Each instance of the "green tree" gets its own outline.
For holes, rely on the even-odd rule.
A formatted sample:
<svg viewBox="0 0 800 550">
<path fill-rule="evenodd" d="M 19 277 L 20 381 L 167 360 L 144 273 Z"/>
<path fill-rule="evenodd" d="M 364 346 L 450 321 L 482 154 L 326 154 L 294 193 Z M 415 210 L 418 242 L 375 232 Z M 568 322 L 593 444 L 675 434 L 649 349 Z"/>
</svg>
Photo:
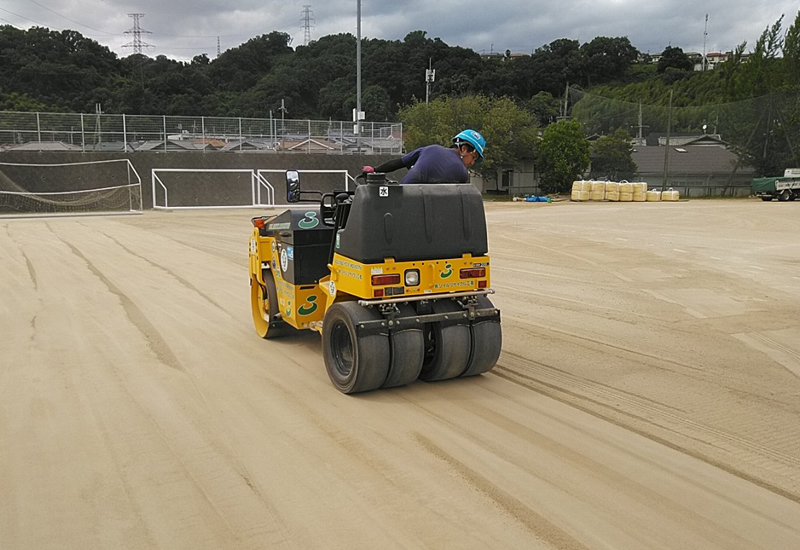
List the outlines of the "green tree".
<svg viewBox="0 0 800 550">
<path fill-rule="evenodd" d="M 694 67 L 694 64 L 688 56 L 680 47 L 674 47 L 668 46 L 662 53 L 657 65 L 657 73 L 664 73 L 669 68 L 677 69 L 681 71 L 692 71 Z"/>
<path fill-rule="evenodd" d="M 638 50 L 632 45 L 627 37 L 620 38 L 598 37 L 581 46 L 581 53 L 585 59 L 585 72 L 587 85 L 597 84 L 622 79 L 639 56 Z"/>
<path fill-rule="evenodd" d="M 633 180 L 638 169 L 632 158 L 633 149 L 630 135 L 623 129 L 619 128 L 611 135 L 602 136 L 596 140 L 592 147 L 591 156 L 592 167 L 591 176 L 595 178 L 608 178 L 612 180 Z"/>
<path fill-rule="evenodd" d="M 438 98 L 427 104 L 419 102 L 401 109 L 399 115 L 406 133 L 406 146 L 409 150 L 433 143 L 449 144 L 453 136 L 465 128 L 472 128 L 482 133 L 487 141 L 484 162 L 472 168 L 489 178 L 496 177 L 497 169 L 513 166 L 520 159 L 531 158 L 538 133 L 538 127 L 532 115 L 509 98 L 492 98 L 478 95 L 455 98 Z"/>
<path fill-rule="evenodd" d="M 583 175 L 590 163 L 590 146 L 583 134 L 580 123 L 575 120 L 562 120 L 547 127 L 544 131 L 537 150 L 538 163 L 541 174 L 541 188 L 546 193 L 562 193 L 569 192 L 572 182 Z"/>
</svg>

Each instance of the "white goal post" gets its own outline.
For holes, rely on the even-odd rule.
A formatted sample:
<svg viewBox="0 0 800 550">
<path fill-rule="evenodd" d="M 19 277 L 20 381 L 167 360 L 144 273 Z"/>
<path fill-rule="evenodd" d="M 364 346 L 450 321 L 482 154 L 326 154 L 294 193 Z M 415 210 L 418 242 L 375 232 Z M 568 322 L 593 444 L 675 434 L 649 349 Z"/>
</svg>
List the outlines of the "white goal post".
<svg viewBox="0 0 800 550">
<path fill-rule="evenodd" d="M 213 209 L 288 206 L 284 197 L 279 204 L 276 200 L 276 187 L 285 188 L 285 177 L 286 169 L 252 169 L 246 168 L 234 169 L 172 168 L 153 168 L 151 172 L 152 194 L 152 205 L 154 209 Z M 344 190 L 350 190 L 353 179 L 346 170 L 297 170 L 302 174 L 309 174 L 327 181 L 321 182 L 322 190 L 329 190 L 339 186 L 338 180 L 344 186 Z M 281 180 L 274 185 L 270 180 L 276 178 Z M 176 177 L 166 177 L 167 173 Z M 231 178 L 237 181 L 231 183 Z M 312 180 L 311 188 L 315 185 Z"/>
<path fill-rule="evenodd" d="M 254 169 L 196 169 L 174 168 L 152 168 L 151 173 L 153 209 L 209 209 L 274 206 L 274 189 L 269 182 L 259 176 Z M 160 175 L 165 173 L 182 174 L 237 174 L 244 175 L 250 191 L 237 189 L 239 195 L 232 198 L 225 196 L 231 204 L 199 204 L 199 193 L 184 193 L 183 200 L 173 200 L 170 204 L 169 190 Z M 207 193 L 209 201 L 214 203 L 215 199 L 212 193 Z M 187 204 L 186 195 L 195 204 Z"/>
<path fill-rule="evenodd" d="M 351 180 L 355 185 L 355 180 L 349 173 L 347 170 L 295 170 L 301 174 L 320 174 L 341 175 L 345 191 L 349 191 Z M 280 174 L 284 186 L 285 185 L 283 177 L 287 170 L 270 169 L 259 169 L 256 171 L 260 180 L 268 184 L 273 190 L 273 200 L 274 198 L 274 187 L 269 182 L 266 174 Z M 285 197 L 278 206 L 295 206 L 286 203 Z"/>
<path fill-rule="evenodd" d="M 141 178 L 129 159 L 112 159 L 108 160 L 67 163 L 22 163 L 0 162 L 0 215 L 37 215 L 141 213 L 143 209 Z"/>
</svg>

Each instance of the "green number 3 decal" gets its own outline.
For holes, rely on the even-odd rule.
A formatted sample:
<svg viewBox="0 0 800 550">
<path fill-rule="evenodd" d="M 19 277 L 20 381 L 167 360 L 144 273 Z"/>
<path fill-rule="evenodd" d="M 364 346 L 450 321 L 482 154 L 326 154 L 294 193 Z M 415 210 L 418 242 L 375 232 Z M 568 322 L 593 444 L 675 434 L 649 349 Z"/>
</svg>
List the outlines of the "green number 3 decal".
<svg viewBox="0 0 800 550">
<path fill-rule="evenodd" d="M 319 224 L 319 220 L 317 217 L 317 213 L 313 211 L 309 211 L 304 214 L 303 220 L 299 221 L 298 224 L 302 229 L 310 229 L 314 228 Z"/>
</svg>

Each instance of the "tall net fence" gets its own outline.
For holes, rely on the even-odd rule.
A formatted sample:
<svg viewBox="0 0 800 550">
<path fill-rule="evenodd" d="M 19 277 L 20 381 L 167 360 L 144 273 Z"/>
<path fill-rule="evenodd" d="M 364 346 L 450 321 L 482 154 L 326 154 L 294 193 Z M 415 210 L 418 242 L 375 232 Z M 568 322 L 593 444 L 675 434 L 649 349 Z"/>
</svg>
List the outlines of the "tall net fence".
<svg viewBox="0 0 800 550">
<path fill-rule="evenodd" d="M 652 157 L 654 151 L 644 152 L 645 148 L 670 145 L 669 151 L 658 156 L 662 172 L 670 179 L 685 180 L 689 172 L 702 174 L 704 166 L 693 166 L 692 157 L 698 146 L 716 147 L 728 152 L 727 156 L 720 152 L 715 155 L 705 150 L 704 157 L 707 171 L 719 173 L 718 180 L 725 180 L 721 175 L 727 170 L 729 182 L 717 181 L 718 185 L 732 185 L 736 179 L 750 179 L 754 175 L 781 176 L 786 168 L 800 165 L 800 96 L 796 93 L 772 94 L 743 101 L 697 106 L 651 104 L 616 100 L 570 88 L 569 95 L 573 118 L 581 122 L 586 134 L 608 135 L 621 128 L 633 137 L 639 158 Z"/>
<path fill-rule="evenodd" d="M 403 147 L 403 125 L 396 123 L 362 122 L 357 126 L 350 122 L 283 119 L 279 118 L 190 117 L 149 115 L 50 113 L 0 111 L 0 149 L 106 151 L 152 151 L 253 152 L 292 151 L 310 153 L 332 153 L 401 154 Z"/>
<path fill-rule="evenodd" d="M 142 199 L 141 180 L 129 160 L 118 160 L 57 164 L 42 164 L 0 163 L 0 215 L 28 214 L 121 213 L 142 212 Z"/>
</svg>

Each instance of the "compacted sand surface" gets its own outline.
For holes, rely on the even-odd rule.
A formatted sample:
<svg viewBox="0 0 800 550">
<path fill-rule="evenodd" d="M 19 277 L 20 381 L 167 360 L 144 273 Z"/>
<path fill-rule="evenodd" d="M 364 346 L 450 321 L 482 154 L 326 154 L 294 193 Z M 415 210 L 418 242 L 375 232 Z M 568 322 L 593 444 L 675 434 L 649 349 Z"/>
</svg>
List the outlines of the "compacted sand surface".
<svg viewBox="0 0 800 550">
<path fill-rule="evenodd" d="M 346 396 L 335 390 L 325 374 L 318 334 L 308 332 L 266 342 L 251 327 L 247 265 L 251 210 L 148 213 L 137 216 L 0 219 L 0 549 L 125 548 L 213 549 L 280 548 L 725 549 L 800 549 L 800 204 L 737 200 L 702 200 L 676 203 L 487 203 L 494 300 L 503 313 L 503 351 L 496 369 L 480 377 Z"/>
</svg>

